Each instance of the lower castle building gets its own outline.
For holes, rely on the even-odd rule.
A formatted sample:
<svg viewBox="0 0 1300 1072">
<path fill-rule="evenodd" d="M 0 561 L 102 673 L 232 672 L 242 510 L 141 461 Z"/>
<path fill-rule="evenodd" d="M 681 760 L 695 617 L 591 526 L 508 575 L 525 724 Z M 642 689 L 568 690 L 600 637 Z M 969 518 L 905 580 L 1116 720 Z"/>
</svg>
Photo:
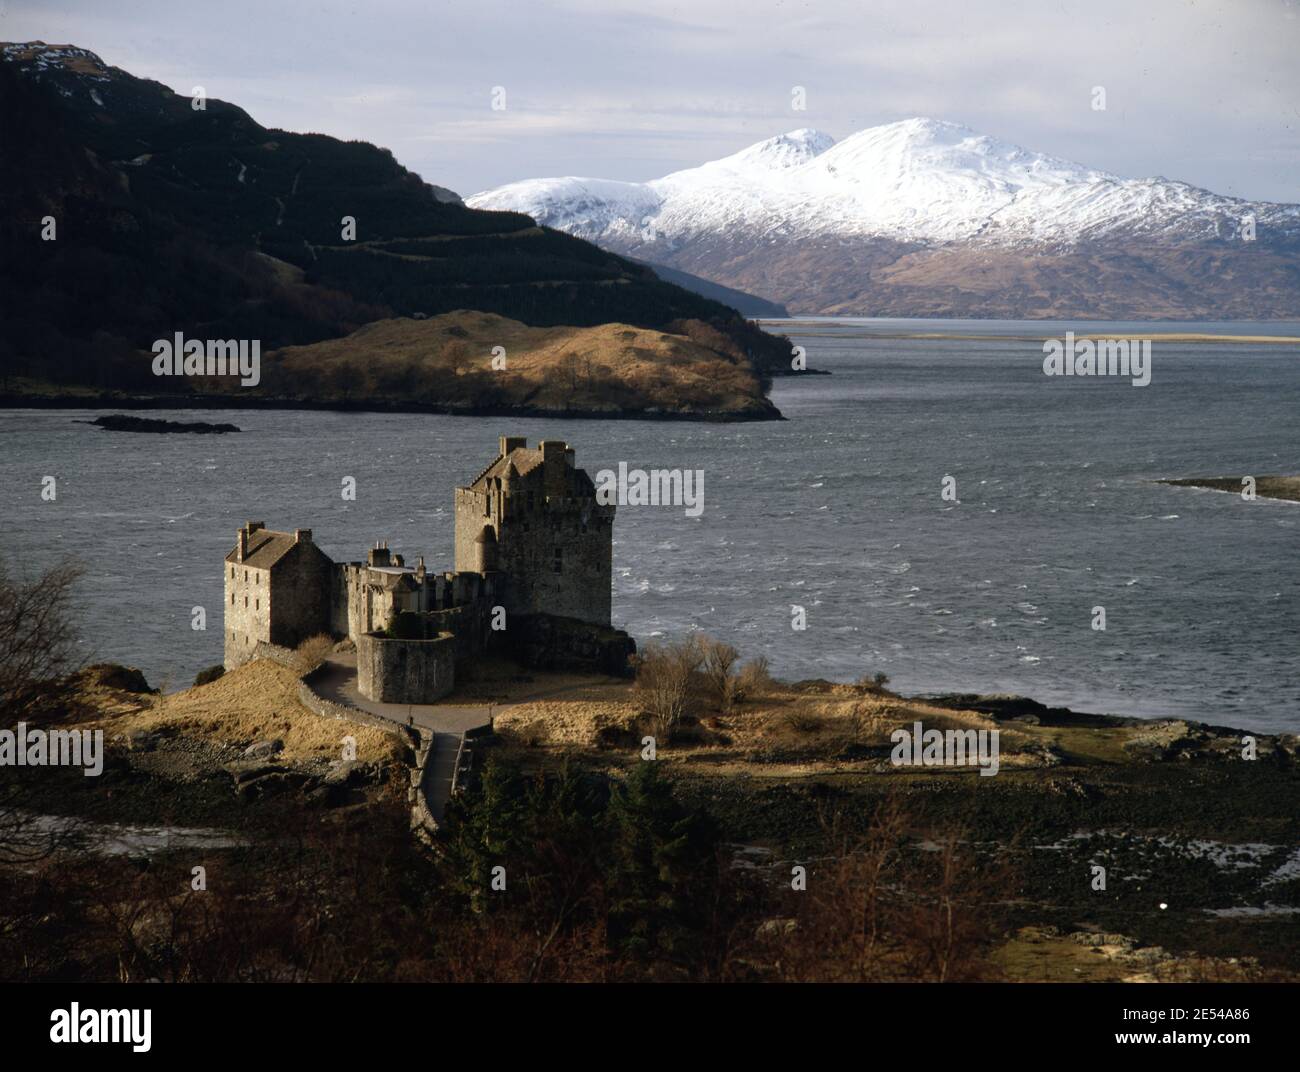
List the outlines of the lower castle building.
<svg viewBox="0 0 1300 1072">
<path fill-rule="evenodd" d="M 626 633 L 611 628 L 613 505 L 599 504 L 589 474 L 575 466 L 574 450 L 565 443 L 547 440 L 531 450 L 523 437 L 500 437 L 498 457 L 470 483 L 455 491 L 455 571 L 428 572 L 421 556 L 413 566 L 378 541 L 363 562 L 336 563 L 314 543 L 312 530 L 272 531 L 256 520 L 238 529 L 236 545 L 225 558 L 225 667 L 230 670 L 256 656 L 258 643 L 290 648 L 319 633 L 352 640 L 356 647 L 358 688 L 369 700 L 428 704 L 453 689 L 457 665 L 489 652 L 510 655 L 528 666 L 624 672 L 635 646 Z"/>
</svg>

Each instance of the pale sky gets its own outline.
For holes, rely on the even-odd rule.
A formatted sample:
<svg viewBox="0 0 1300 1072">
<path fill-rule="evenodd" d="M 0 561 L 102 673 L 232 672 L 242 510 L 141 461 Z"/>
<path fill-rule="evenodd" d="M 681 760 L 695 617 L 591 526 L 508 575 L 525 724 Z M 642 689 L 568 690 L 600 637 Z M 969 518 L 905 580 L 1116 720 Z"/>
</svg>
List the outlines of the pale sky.
<svg viewBox="0 0 1300 1072">
<path fill-rule="evenodd" d="M 346 0 L 0 0 L 0 39 L 74 43 L 98 52 L 106 62 L 188 94 L 194 86 L 239 105 L 264 125 L 363 139 L 388 147 L 404 165 L 465 196 L 515 179 L 565 174 L 641 181 L 727 154 L 767 137 L 810 125 L 839 138 L 869 126 L 917 115 L 957 121 L 995 137 L 1129 177 L 1162 175 L 1239 197 L 1300 203 L 1300 3 L 1295 0 L 1005 0 L 677 0 Z M 806 88 L 806 111 L 790 107 L 795 86 Z M 1094 86 L 1106 88 L 1106 110 L 1092 109 Z M 491 108 L 493 87 L 505 88 L 505 111 Z"/>
</svg>

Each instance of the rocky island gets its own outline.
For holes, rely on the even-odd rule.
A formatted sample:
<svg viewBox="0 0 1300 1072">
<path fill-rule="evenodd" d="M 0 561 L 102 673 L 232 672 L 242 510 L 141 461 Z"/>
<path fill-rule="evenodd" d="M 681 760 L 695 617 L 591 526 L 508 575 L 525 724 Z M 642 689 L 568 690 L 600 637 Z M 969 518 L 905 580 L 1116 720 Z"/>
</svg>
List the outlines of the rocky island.
<svg viewBox="0 0 1300 1072">
<path fill-rule="evenodd" d="M 1255 496 L 1295 502 L 1300 502 L 1300 476 L 1260 476 L 1255 478 L 1239 477 L 1215 477 L 1172 479 L 1159 481 L 1167 485 L 1200 488 L 1242 494 L 1247 487 L 1246 481 L 1253 478 Z"/>
<path fill-rule="evenodd" d="M 174 433 L 207 434 L 223 434 L 241 431 L 237 426 L 227 423 L 219 424 L 204 422 L 180 422 L 165 420 L 144 418 L 120 414 L 101 416 L 93 421 L 81 422 L 97 426 L 104 430 L 159 434 Z"/>
</svg>

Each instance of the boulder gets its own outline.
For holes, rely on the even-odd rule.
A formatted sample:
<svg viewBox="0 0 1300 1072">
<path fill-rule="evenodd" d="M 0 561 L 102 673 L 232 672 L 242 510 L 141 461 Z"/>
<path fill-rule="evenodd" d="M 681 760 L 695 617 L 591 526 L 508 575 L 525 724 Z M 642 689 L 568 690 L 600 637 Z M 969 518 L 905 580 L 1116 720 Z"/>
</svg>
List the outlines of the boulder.
<svg viewBox="0 0 1300 1072">
<path fill-rule="evenodd" d="M 302 787 L 308 780 L 310 776 L 298 771 L 280 769 L 262 774 L 239 783 L 236 792 L 240 800 L 246 803 L 251 801 L 279 795 Z"/>
<path fill-rule="evenodd" d="M 134 729 L 127 732 L 124 736 L 124 742 L 127 749 L 133 752 L 146 752 L 153 751 L 158 745 L 158 735 L 142 729 Z"/>
<path fill-rule="evenodd" d="M 248 746 L 244 751 L 245 758 L 269 758 L 278 754 L 283 751 L 284 745 L 283 741 L 279 739 L 258 741 Z"/>
<path fill-rule="evenodd" d="M 344 785 L 324 783 L 309 790 L 305 794 L 305 800 L 309 806 L 323 808 L 337 808 L 349 802 L 349 791 Z"/>
<path fill-rule="evenodd" d="M 92 681 L 101 686 L 133 693 L 150 693 L 157 691 L 150 688 L 143 674 L 138 668 L 105 663 L 88 666 L 85 673 Z"/>
<path fill-rule="evenodd" d="M 369 784 L 375 780 L 375 769 L 370 765 L 357 760 L 347 761 L 339 760 L 331 763 L 322 782 L 327 786 L 357 787 Z"/>
<path fill-rule="evenodd" d="M 242 784 L 268 774 L 285 772 L 286 768 L 273 764 L 257 761 L 247 762 L 241 761 L 225 765 L 225 769 L 231 776 L 237 788 Z"/>
</svg>

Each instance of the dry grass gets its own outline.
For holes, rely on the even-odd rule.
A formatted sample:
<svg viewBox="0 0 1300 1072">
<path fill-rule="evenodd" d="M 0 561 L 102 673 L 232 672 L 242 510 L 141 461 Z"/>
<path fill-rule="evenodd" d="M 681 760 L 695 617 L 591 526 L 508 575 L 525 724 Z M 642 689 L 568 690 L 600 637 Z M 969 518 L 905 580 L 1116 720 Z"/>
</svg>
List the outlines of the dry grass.
<svg viewBox="0 0 1300 1072">
<path fill-rule="evenodd" d="M 517 704 L 496 716 L 495 729 L 508 743 L 586 748 L 598 747 L 601 732 L 609 730 L 630 732 L 641 717 L 641 709 L 630 682 L 618 679 L 589 678 L 570 681 L 553 695 Z M 530 686 L 533 690 L 545 690 L 548 685 L 539 681 Z"/>
<path fill-rule="evenodd" d="M 763 765 L 758 770 L 775 775 L 881 768 L 880 757 L 841 758 L 849 745 L 889 748 L 892 730 L 921 721 L 927 729 L 1000 729 L 1001 765 L 1006 768 L 1039 766 L 1042 761 L 1034 754 L 1018 754 L 1039 735 L 1000 725 L 978 712 L 950 710 L 881 693 L 857 685 L 820 682 L 787 683 L 770 680 L 761 696 L 738 704 L 730 715 L 720 714 L 707 686 L 691 702 L 692 715 L 701 721 L 703 733 L 687 734 L 666 746 L 660 741 L 662 759 L 707 760 L 720 774 L 734 765 Z M 618 681 L 514 706 L 496 717 L 496 728 L 508 745 L 610 751 L 636 755 L 631 743 L 654 729 L 643 699 L 632 684 Z"/>
<path fill-rule="evenodd" d="M 174 731 L 223 743 L 245 744 L 277 737 L 285 743 L 282 758 L 291 762 L 323 757 L 338 758 L 341 739 L 347 734 L 356 738 L 358 759 L 369 762 L 393 757 L 400 747 L 395 739 L 377 728 L 322 718 L 301 705 L 297 696 L 299 681 L 294 671 L 268 660 L 259 660 L 229 672 L 213 683 L 165 696 L 130 694 L 99 688 L 89 690 L 85 698 L 97 714 L 91 724 L 104 729 L 108 737 L 133 731 Z"/>
</svg>

